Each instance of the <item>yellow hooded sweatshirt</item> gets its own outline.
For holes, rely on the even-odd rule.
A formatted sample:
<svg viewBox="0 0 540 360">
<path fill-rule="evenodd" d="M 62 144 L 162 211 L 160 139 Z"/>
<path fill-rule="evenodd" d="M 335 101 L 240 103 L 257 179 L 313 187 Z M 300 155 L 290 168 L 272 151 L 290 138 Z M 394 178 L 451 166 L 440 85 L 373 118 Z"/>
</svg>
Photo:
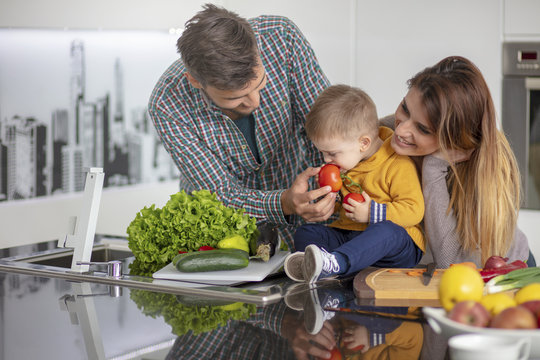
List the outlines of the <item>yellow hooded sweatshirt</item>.
<svg viewBox="0 0 540 360">
<path fill-rule="evenodd" d="M 385 127 L 380 127 L 379 137 L 383 140 L 383 144 L 377 152 L 369 158 L 358 163 L 354 168 L 349 170 L 346 175 L 362 186 L 362 188 L 372 199 L 370 206 L 370 224 L 382 221 L 389 220 L 405 228 L 415 243 L 421 250 L 425 252 L 425 238 L 420 224 L 424 216 L 424 200 L 420 181 L 414 163 L 409 157 L 396 154 L 390 143 L 394 131 Z M 345 211 L 341 206 L 339 219 L 333 222 L 330 226 L 343 229 L 361 231 L 366 229 L 369 223 L 359 223 L 349 219 L 345 215 Z M 341 191 L 342 198 L 350 192 L 344 186 Z"/>
</svg>

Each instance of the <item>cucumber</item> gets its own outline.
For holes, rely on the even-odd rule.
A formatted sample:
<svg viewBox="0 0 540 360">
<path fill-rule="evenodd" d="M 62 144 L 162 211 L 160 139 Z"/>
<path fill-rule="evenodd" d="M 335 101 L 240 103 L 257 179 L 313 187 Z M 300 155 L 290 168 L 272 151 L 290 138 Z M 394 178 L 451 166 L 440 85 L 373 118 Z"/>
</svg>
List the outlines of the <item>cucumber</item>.
<svg viewBox="0 0 540 360">
<path fill-rule="evenodd" d="M 182 272 L 202 272 L 213 271 L 232 270 L 244 268 L 249 265 L 249 254 L 245 251 L 237 249 L 217 249 L 215 250 L 192 252 L 177 255 L 173 260 L 173 263 L 177 269 Z"/>
<path fill-rule="evenodd" d="M 186 306 L 194 307 L 211 306 L 218 306 L 231 305 L 237 302 L 233 300 L 217 299 L 193 295 L 187 295 L 183 294 L 181 295 L 175 295 L 178 302 Z"/>
</svg>

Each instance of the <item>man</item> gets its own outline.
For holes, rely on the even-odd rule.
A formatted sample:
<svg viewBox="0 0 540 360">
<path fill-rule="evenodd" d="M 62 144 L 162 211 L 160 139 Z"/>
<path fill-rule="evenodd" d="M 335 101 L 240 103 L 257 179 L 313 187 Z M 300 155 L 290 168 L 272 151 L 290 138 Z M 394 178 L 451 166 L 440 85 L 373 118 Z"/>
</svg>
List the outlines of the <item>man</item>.
<svg viewBox="0 0 540 360">
<path fill-rule="evenodd" d="M 333 213 L 335 198 L 329 187 L 308 191 L 310 178 L 320 170 L 309 166 L 319 166 L 324 162 L 322 156 L 307 138 L 303 127 L 306 115 L 316 97 L 329 83 L 321 69 L 309 44 L 297 27 L 287 17 L 263 16 L 248 20 L 222 8 L 208 4 L 188 22 L 176 45 L 182 58 L 173 63 L 160 78 L 150 98 L 149 113 L 166 149 L 171 155 L 180 171 L 180 187 L 189 192 L 199 189 L 207 189 L 215 193 L 225 205 L 245 209 L 246 214 L 279 226 L 282 237 L 291 250 L 293 230 L 304 221 L 324 221 Z"/>
</svg>

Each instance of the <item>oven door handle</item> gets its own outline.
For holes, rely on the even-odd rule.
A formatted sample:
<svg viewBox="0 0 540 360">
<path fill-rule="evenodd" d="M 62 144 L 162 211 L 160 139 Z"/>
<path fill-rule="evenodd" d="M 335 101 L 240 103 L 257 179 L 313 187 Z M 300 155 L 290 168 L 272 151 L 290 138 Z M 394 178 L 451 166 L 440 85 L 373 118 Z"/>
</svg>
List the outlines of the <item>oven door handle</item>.
<svg viewBox="0 0 540 360">
<path fill-rule="evenodd" d="M 525 88 L 528 90 L 540 90 L 540 77 L 526 77 L 525 80 Z"/>
</svg>

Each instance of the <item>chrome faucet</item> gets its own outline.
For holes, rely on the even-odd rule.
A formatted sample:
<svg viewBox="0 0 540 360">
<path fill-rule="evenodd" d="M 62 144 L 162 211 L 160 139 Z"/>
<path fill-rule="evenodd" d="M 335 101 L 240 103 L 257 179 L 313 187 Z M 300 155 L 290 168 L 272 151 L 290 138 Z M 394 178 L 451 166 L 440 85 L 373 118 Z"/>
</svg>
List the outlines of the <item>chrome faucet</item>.
<svg viewBox="0 0 540 360">
<path fill-rule="evenodd" d="M 104 180 L 104 173 L 102 168 L 93 167 L 84 169 L 87 172 L 81 211 L 79 215 L 70 217 L 68 232 L 58 240 L 58 247 L 74 249 L 71 271 L 79 273 L 88 272 L 89 268 L 88 263 L 90 262 L 94 240 L 100 203 Z"/>
</svg>

